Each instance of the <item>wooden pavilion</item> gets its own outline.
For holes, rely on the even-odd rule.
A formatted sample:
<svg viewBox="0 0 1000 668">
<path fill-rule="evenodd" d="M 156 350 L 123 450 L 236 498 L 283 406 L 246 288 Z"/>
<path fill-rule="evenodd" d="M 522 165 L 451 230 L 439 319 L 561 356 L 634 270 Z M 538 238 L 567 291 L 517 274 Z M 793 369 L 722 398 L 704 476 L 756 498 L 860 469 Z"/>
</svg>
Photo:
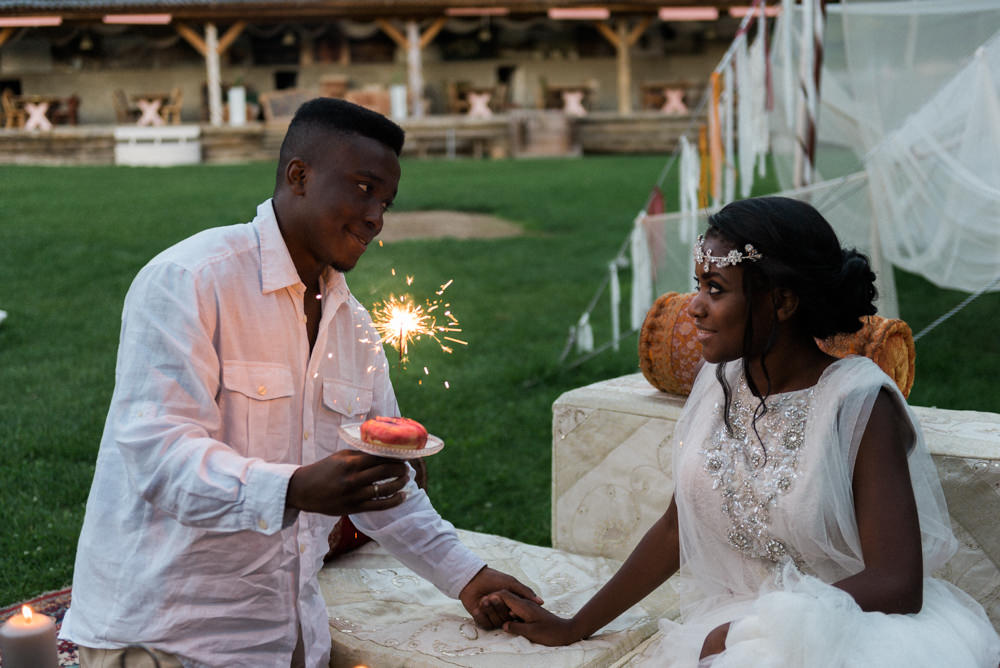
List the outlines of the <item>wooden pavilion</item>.
<svg viewBox="0 0 1000 668">
<path fill-rule="evenodd" d="M 748 0 L 706 0 L 694 8 L 690 0 L 629 0 L 606 2 L 559 0 L 293 0 L 0 0 L 0 86 L 22 95 L 77 97 L 80 118 L 86 123 L 132 122 L 141 115 L 135 103 L 159 96 L 158 110 L 174 104 L 177 119 L 195 116 L 204 127 L 219 128 L 231 124 L 228 93 L 233 87 L 247 87 L 248 118 L 280 124 L 304 95 L 322 94 L 349 97 L 416 125 L 408 129 L 411 139 L 425 132 L 440 149 L 461 141 L 460 125 L 497 123 L 495 116 L 532 109 L 562 109 L 571 117 L 561 125 L 586 125 L 602 114 L 619 126 L 665 107 L 665 86 L 685 87 L 686 106 L 693 106 L 719 50 L 725 47 Z M 648 119 L 680 125 L 685 104 L 669 118 Z M 510 153 L 473 141 L 477 153 Z M 620 142 L 606 135 L 598 142 L 612 151 Z M 518 132 L 508 124 L 493 134 Z M 107 100 L 117 99 L 114 119 Z M 126 100 L 125 89 L 140 90 Z"/>
</svg>

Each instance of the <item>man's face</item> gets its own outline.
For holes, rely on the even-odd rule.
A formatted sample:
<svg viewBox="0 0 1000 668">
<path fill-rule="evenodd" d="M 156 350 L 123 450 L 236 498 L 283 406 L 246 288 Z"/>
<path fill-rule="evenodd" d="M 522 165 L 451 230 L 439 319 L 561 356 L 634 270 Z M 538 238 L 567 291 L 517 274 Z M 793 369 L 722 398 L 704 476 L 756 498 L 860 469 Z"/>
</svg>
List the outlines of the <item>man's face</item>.
<svg viewBox="0 0 1000 668">
<path fill-rule="evenodd" d="M 329 150 L 317 151 L 318 157 L 309 166 L 309 179 L 302 210 L 304 214 L 304 250 L 320 263 L 345 273 L 353 268 L 370 243 L 381 231 L 384 213 L 396 196 L 400 175 L 399 159 L 390 148 L 371 138 L 352 134 L 333 136 Z"/>
</svg>

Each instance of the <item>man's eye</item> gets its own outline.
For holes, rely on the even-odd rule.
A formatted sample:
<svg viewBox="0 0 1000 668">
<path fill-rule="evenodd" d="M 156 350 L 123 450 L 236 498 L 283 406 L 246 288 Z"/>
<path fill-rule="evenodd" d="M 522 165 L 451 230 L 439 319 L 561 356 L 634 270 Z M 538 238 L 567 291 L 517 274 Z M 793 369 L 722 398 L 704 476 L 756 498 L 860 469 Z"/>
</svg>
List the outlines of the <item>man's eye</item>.
<svg viewBox="0 0 1000 668">
<path fill-rule="evenodd" d="M 372 188 L 371 184 L 362 182 L 363 183 L 358 183 L 358 186 L 363 192 L 368 193 L 370 192 Z"/>
</svg>

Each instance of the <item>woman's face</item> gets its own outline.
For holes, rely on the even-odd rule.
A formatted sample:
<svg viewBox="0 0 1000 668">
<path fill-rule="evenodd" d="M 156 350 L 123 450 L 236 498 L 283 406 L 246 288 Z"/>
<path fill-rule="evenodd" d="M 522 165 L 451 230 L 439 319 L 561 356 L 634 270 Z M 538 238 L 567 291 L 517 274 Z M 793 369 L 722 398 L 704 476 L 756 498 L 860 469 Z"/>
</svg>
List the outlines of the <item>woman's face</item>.
<svg viewBox="0 0 1000 668">
<path fill-rule="evenodd" d="M 697 332 L 696 338 L 702 346 L 702 354 L 707 362 L 720 363 L 738 359 L 743 356 L 743 345 L 746 317 L 746 297 L 743 290 L 743 267 L 739 265 L 720 267 L 710 262 L 706 270 L 705 263 L 695 262 L 696 295 L 689 304 L 688 312 L 695 321 Z M 703 250 L 717 257 L 726 255 L 735 246 L 718 237 L 709 237 L 704 240 Z"/>
</svg>

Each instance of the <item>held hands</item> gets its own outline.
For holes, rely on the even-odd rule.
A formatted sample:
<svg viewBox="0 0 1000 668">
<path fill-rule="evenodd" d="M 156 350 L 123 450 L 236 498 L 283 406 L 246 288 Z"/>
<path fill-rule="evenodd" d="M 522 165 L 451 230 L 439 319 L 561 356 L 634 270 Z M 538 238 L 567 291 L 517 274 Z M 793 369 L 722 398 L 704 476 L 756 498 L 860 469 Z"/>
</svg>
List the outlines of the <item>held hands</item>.
<svg viewBox="0 0 1000 668">
<path fill-rule="evenodd" d="M 503 591 L 519 601 L 539 605 L 544 602 L 529 588 L 513 577 L 485 566 L 477 574 L 462 590 L 459 597 L 464 606 L 480 627 L 487 629 L 497 628 L 513 618 L 512 610 L 503 599 L 496 595 Z"/>
<path fill-rule="evenodd" d="M 508 610 L 508 620 L 503 625 L 504 630 L 524 637 L 533 642 L 549 646 L 567 645 L 585 638 L 584 634 L 576 629 L 573 620 L 562 618 L 547 611 L 539 605 L 543 602 L 537 598 L 529 599 L 521 596 L 509 590 L 500 590 L 486 597 L 481 605 Z"/>
<path fill-rule="evenodd" d="M 286 495 L 286 506 L 301 510 L 335 516 L 394 508 L 405 500 L 405 493 L 400 492 L 408 480 L 408 468 L 404 462 L 379 457 L 346 448 L 312 464 L 301 466 L 292 475 Z"/>
</svg>

